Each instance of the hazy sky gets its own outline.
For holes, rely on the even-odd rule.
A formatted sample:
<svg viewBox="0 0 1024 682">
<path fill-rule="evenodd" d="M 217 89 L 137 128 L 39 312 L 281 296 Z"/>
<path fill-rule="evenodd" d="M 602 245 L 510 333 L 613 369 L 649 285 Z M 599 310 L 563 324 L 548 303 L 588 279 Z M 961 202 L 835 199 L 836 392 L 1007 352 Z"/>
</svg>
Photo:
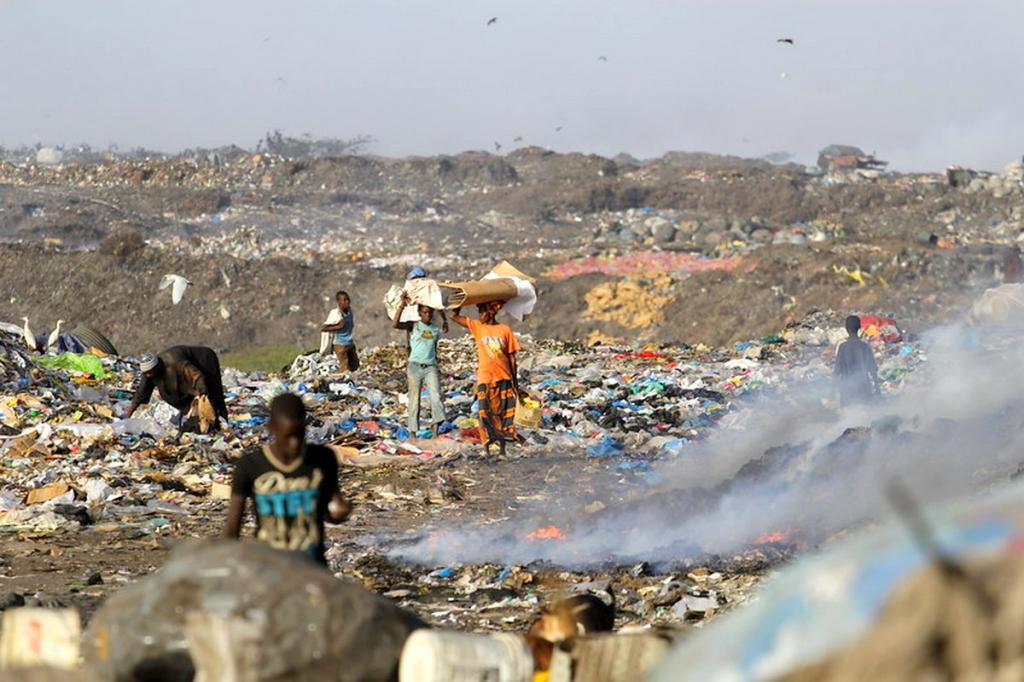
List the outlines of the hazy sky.
<svg viewBox="0 0 1024 682">
<path fill-rule="evenodd" d="M 749 156 L 787 150 L 807 159 L 828 142 L 856 144 L 905 169 L 938 169 L 951 162 L 996 169 L 1024 153 L 1024 51 L 1021 46 L 1024 0 L 253 0 L 0 0 L 0 144 L 113 143 L 167 150 L 234 143 L 251 147 L 267 129 L 343 137 L 366 133 L 377 139 L 371 151 L 386 155 L 424 154 L 515 146 L 513 138 L 556 149 L 655 156 L 672 149 L 726 152 Z M 796 46 L 776 45 L 777 37 L 794 37 Z"/>
</svg>

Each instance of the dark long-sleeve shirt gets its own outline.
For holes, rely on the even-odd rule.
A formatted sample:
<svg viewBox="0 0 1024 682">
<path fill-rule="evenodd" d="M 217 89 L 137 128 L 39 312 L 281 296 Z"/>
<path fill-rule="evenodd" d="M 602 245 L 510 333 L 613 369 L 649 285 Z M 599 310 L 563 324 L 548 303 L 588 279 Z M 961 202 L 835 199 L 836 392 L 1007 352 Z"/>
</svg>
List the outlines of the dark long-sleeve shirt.
<svg viewBox="0 0 1024 682">
<path fill-rule="evenodd" d="M 132 401 L 133 408 L 148 403 L 155 388 L 160 394 L 161 398 L 174 407 L 183 411 L 190 407 L 194 398 L 200 395 L 207 395 L 218 415 L 224 419 L 228 418 L 219 362 L 216 353 L 210 348 L 199 346 L 174 346 L 159 353 L 158 357 L 163 367 L 163 374 L 150 380 L 143 375 Z"/>
<path fill-rule="evenodd" d="M 839 345 L 836 358 L 835 373 L 839 388 L 841 403 L 846 405 L 864 401 L 878 393 L 879 380 L 877 374 L 877 367 L 872 350 L 869 344 L 857 338 L 851 338 Z"/>
</svg>

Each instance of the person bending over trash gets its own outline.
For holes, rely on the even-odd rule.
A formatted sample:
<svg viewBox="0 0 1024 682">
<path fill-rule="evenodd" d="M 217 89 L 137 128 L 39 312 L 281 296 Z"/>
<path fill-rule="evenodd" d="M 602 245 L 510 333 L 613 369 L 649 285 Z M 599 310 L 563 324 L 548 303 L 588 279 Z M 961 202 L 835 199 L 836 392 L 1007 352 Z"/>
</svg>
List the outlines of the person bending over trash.
<svg viewBox="0 0 1024 682">
<path fill-rule="evenodd" d="M 140 405 L 148 403 L 155 388 L 166 402 L 178 409 L 177 424 L 180 433 L 185 430 L 189 412 L 196 405 L 200 424 L 205 421 L 203 413 L 212 407 L 212 430 L 219 428 L 219 419 L 228 419 L 220 365 L 217 355 L 211 348 L 200 346 L 173 346 L 157 354 L 150 353 L 143 356 L 140 365 L 141 376 L 138 387 L 124 417 L 129 419 Z"/>
<path fill-rule="evenodd" d="M 333 334 L 331 341 L 331 346 L 338 360 L 340 371 L 345 372 L 353 372 L 359 369 L 360 363 L 353 339 L 354 319 L 349 295 L 344 291 L 337 291 L 336 296 L 337 308 L 333 309 L 321 329 L 323 333 Z"/>
<path fill-rule="evenodd" d="M 395 317 L 393 328 L 407 330 L 409 342 L 409 351 L 407 372 L 408 386 L 408 430 L 415 437 L 419 430 L 419 416 L 421 388 L 425 382 L 429 393 L 431 410 L 431 426 L 434 438 L 438 437 L 438 427 L 445 419 L 437 357 L 437 344 L 443 330 L 433 323 L 434 309 L 424 305 L 418 305 L 419 320 L 415 322 L 401 322 L 402 314 L 410 303 L 408 295 L 403 295 L 402 305 Z"/>
<path fill-rule="evenodd" d="M 858 316 L 849 316 L 846 320 L 845 325 L 849 338 L 840 344 L 837 350 L 835 369 L 840 398 L 840 404 L 844 407 L 869 401 L 871 397 L 881 395 L 881 385 L 873 352 L 869 344 L 857 337 L 862 323 Z"/>
<path fill-rule="evenodd" d="M 517 339 L 509 326 L 496 322 L 496 316 L 504 304 L 500 302 L 478 304 L 479 321 L 461 315 L 461 307 L 452 315 L 452 320 L 469 330 L 475 340 L 478 360 L 476 396 L 481 424 L 480 433 L 486 455 L 490 454 L 491 444 L 497 441 L 501 455 L 505 455 L 506 443 L 520 441 L 513 424 L 519 395 L 516 354 L 520 349 Z"/>
<path fill-rule="evenodd" d="M 249 498 L 254 501 L 257 540 L 277 549 L 299 552 L 326 566 L 324 539 L 324 522 L 343 523 L 351 513 L 351 504 L 341 496 L 338 479 L 338 464 L 334 453 L 328 448 L 306 442 L 306 411 L 300 397 L 286 392 L 271 400 L 268 427 L 272 440 L 247 452 L 237 461 L 232 482 L 230 503 L 224 533 L 225 537 L 236 539 L 240 537 L 243 515 Z"/>
</svg>

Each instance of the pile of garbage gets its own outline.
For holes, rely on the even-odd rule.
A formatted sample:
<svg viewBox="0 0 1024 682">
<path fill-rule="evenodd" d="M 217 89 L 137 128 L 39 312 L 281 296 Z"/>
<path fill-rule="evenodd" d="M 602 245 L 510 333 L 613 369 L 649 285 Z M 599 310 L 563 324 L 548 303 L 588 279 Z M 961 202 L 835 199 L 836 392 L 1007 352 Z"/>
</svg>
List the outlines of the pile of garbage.
<svg viewBox="0 0 1024 682">
<path fill-rule="evenodd" d="M 960 188 L 969 193 L 975 193 L 985 191 L 991 192 L 994 198 L 1001 198 L 1017 194 L 1024 193 L 1024 161 L 1017 160 L 1006 165 L 1001 174 L 982 172 L 963 168 L 959 166 L 951 166 L 947 168 L 947 180 L 951 187 Z"/>
<path fill-rule="evenodd" d="M 381 555 L 404 542 L 463 518 L 498 520 L 525 500 L 556 499 L 572 478 L 624 494 L 657 481 L 656 464 L 680 456 L 721 428 L 731 428 L 744 403 L 801 381 L 828 402 L 835 314 L 822 313 L 789 330 L 719 350 L 701 346 L 586 346 L 523 336 L 522 386 L 535 398 L 540 417 L 534 428 L 520 428 L 526 442 L 503 461 L 482 460 L 474 401 L 476 355 L 470 339 L 440 341 L 447 419 L 438 438 L 406 430 L 406 350 L 400 343 L 362 351 L 363 370 L 342 376 L 333 357 L 302 355 L 282 374 L 223 370 L 230 420 L 227 429 L 211 435 L 185 434 L 178 440 L 169 420 L 176 412 L 156 399 L 127 420 L 120 417 L 131 398 L 137 366 L 132 358 L 65 355 L 29 356 L 19 336 L 0 331 L 0 362 L 4 396 L 0 401 L 0 532 L 27 538 L 44 552 L 63 543 L 116 542 L 126 557 L 142 557 L 178 537 L 215 535 L 222 528 L 234 459 L 264 439 L 268 400 L 285 390 L 299 394 L 310 409 L 309 439 L 330 445 L 344 467 L 343 489 L 358 509 L 355 519 L 335 534 L 328 555 L 332 567 L 417 613 L 432 625 L 475 631 L 525 629 L 545 604 L 563 592 L 600 591 L 614 584 L 620 624 L 680 626 L 702 622 L 742 604 L 758 585 L 761 574 L 799 551 L 791 540 L 770 538 L 733 557 L 694 555 L 677 565 L 653 567 L 637 563 L 595 571 L 510 563 L 408 565 Z M 878 335 L 874 344 L 888 389 L 898 390 L 926 356 L 912 339 Z M 136 573 L 129 558 L 122 569 L 60 586 L 59 599 L 90 611 L 96 604 L 77 595 L 108 596 Z M 562 541 L 559 527 L 523 528 L 540 543 Z M 86 372 L 81 357 L 99 362 L 102 372 Z M 19 586 L 14 604 L 30 601 L 32 594 Z M 585 514 L 601 514 L 604 503 L 588 503 Z"/>
<path fill-rule="evenodd" d="M 595 244 L 608 248 L 622 248 L 652 246 L 671 251 L 703 251 L 707 252 L 749 250 L 768 244 L 795 244 L 832 241 L 843 235 L 842 227 L 835 220 L 817 219 L 807 222 L 779 223 L 759 217 L 729 219 L 719 215 L 680 210 L 645 208 L 602 214 L 592 232 Z"/>
<path fill-rule="evenodd" d="M 475 409 L 475 353 L 470 339 L 442 340 L 439 349 L 448 420 L 439 427 L 441 437 L 432 441 L 429 429 L 410 434 L 406 428 L 405 349 L 396 344 L 365 351 L 363 371 L 351 377 L 339 377 L 335 358 L 314 354 L 298 356 L 287 374 L 276 376 L 225 370 L 224 378 L 231 415 L 229 431 L 209 436 L 191 434 L 176 444 L 167 425 L 173 410 L 157 400 L 130 419 L 118 418 L 131 399 L 135 366 L 129 359 L 86 357 L 103 369 L 99 375 L 71 354 L 36 361 L 21 349 L 21 339 L 0 333 L 5 397 L 0 405 L 1 453 L 7 463 L 0 525 L 12 527 L 60 527 L 75 523 L 85 510 L 72 503 L 115 503 L 116 513 L 152 517 L 162 513 L 185 513 L 182 496 L 205 495 L 215 484 L 224 485 L 233 458 L 260 439 L 269 399 L 285 390 L 300 394 L 314 417 L 309 438 L 332 445 L 349 464 L 375 465 L 393 458 L 444 459 L 473 451 L 480 439 Z M 539 429 L 525 429 L 526 445 L 515 456 L 528 456 L 537 448 L 604 458 L 614 463 L 666 451 L 677 451 L 706 437 L 740 399 L 790 382 L 831 376 L 829 346 L 842 339 L 842 332 L 821 313 L 780 335 L 744 342 L 727 351 L 696 347 L 587 347 L 523 337 L 522 386 L 541 404 Z M 877 337 L 882 375 L 894 390 L 924 356 L 883 318 L 865 317 L 867 337 Z M 141 473 L 148 465 L 164 472 L 158 476 Z M 40 362 L 67 369 L 47 369 Z"/>
</svg>

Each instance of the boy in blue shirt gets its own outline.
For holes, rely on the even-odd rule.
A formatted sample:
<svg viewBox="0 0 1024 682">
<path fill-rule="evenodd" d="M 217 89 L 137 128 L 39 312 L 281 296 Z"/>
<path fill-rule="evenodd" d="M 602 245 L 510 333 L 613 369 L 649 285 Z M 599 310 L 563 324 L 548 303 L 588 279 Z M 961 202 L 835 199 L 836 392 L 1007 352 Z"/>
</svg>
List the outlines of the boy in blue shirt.
<svg viewBox="0 0 1024 682">
<path fill-rule="evenodd" d="M 339 363 L 339 369 L 343 372 L 353 372 L 359 369 L 360 364 L 356 348 L 353 339 L 354 319 L 349 295 L 343 290 L 336 293 L 337 310 L 332 312 L 328 322 L 321 327 L 321 331 L 333 334 L 332 347 Z"/>
<path fill-rule="evenodd" d="M 419 430 L 419 416 L 421 387 L 425 383 L 427 387 L 431 406 L 431 425 L 433 437 L 437 438 L 439 425 L 445 420 L 445 415 L 440 385 L 440 378 L 437 362 L 437 344 L 443 330 L 433 323 L 434 309 L 423 305 L 418 306 L 419 319 L 415 322 L 401 322 L 402 312 L 410 303 L 407 294 L 403 299 L 402 306 L 396 315 L 393 324 L 394 328 L 405 330 L 409 333 L 409 353 L 407 374 L 408 382 L 408 429 L 414 436 Z"/>
</svg>

